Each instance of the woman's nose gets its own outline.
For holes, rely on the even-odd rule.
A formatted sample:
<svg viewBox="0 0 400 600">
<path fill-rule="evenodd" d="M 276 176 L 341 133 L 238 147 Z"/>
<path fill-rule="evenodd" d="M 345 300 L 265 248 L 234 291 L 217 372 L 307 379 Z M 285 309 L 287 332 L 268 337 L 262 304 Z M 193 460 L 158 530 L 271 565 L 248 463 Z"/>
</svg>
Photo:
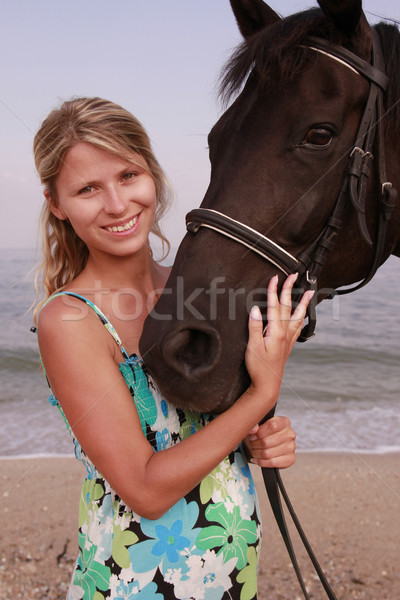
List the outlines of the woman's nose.
<svg viewBox="0 0 400 600">
<path fill-rule="evenodd" d="M 107 213 L 111 214 L 118 215 L 124 214 L 129 204 L 129 200 L 124 191 L 113 186 L 107 189 L 103 197 L 104 205 L 104 209 Z"/>
</svg>

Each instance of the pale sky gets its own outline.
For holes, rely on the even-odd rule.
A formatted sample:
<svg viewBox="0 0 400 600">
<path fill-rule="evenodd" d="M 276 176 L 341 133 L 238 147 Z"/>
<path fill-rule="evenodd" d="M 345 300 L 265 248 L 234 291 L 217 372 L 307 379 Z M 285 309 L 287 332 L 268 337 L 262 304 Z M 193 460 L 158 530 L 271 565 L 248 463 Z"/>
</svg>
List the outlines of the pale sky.
<svg viewBox="0 0 400 600">
<path fill-rule="evenodd" d="M 42 201 L 41 187 L 34 170 L 32 148 L 34 134 L 50 110 L 72 96 L 100 96 L 117 102 L 132 112 L 145 126 L 152 140 L 154 149 L 176 192 L 176 202 L 165 221 L 164 229 L 173 246 L 177 246 L 184 234 L 184 214 L 200 204 L 208 184 L 209 170 L 207 147 L 207 133 L 220 114 L 216 93 L 216 84 L 220 68 L 241 39 L 228 0 L 70 0 L 63 2 L 56 0 L 0 0 L 0 197 L 1 207 L 0 230 L 0 248 L 30 248 L 36 245 L 38 215 Z M 363 7 L 371 23 L 379 19 L 374 15 L 400 20 L 400 3 L 396 0 L 368 0 Z M 283 16 L 315 6 L 311 0 L 274 0 L 270 5 Z"/>
</svg>

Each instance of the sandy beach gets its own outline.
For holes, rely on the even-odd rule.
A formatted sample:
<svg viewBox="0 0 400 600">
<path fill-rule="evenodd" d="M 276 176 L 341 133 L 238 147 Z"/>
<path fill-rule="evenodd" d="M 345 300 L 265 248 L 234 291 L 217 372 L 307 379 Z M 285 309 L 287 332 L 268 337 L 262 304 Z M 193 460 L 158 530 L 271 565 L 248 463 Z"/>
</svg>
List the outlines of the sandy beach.
<svg viewBox="0 0 400 600">
<path fill-rule="evenodd" d="M 321 564 L 339 600 L 359 599 L 368 600 L 395 600 L 400 598 L 400 455 L 336 454 L 298 453 L 296 465 L 281 474 L 302 525 Z M 77 517 L 80 488 L 83 469 L 74 458 L 0 459 L 0 527 L 1 533 L 0 600 L 60 600 L 64 598 L 77 552 Z M 263 489 L 261 475 L 256 468 L 255 474 L 263 515 L 264 538 L 259 577 L 259 600 L 301 600 L 302 595 Z M 292 535 L 310 597 L 322 600 L 325 596 L 298 538 Z"/>
</svg>

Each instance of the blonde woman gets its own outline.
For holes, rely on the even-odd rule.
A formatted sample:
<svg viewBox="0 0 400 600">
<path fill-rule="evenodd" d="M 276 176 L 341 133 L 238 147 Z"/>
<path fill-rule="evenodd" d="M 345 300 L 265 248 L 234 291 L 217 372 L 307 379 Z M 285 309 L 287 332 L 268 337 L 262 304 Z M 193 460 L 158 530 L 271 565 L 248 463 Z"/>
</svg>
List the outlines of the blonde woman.
<svg viewBox="0 0 400 600">
<path fill-rule="evenodd" d="M 67 599 L 100 600 L 104 598 L 185 599 L 253 598 L 257 596 L 256 573 L 261 535 L 258 505 L 242 442 L 244 438 L 254 461 L 264 466 L 287 467 L 294 463 L 294 434 L 287 419 L 278 416 L 259 428 L 257 424 L 277 401 L 285 362 L 300 331 L 310 296 L 307 292 L 291 317 L 290 298 L 295 276 L 289 276 L 278 301 L 276 277 L 268 285 L 268 333 L 264 338 L 260 309 L 251 310 L 246 364 L 253 383 L 229 410 L 215 418 L 175 408 L 161 397 L 139 354 L 138 345 L 144 321 L 166 283 L 169 270 L 154 261 L 149 243 L 150 231 L 166 242 L 158 223 L 166 207 L 168 186 L 142 126 L 130 113 L 114 103 L 97 98 L 79 98 L 64 103 L 45 119 L 34 140 L 35 163 L 44 187 L 42 276 L 46 295 L 36 309 L 39 346 L 45 372 L 52 392 L 50 401 L 59 408 L 74 439 L 76 457 L 86 466 L 79 511 L 79 553 Z"/>
</svg>

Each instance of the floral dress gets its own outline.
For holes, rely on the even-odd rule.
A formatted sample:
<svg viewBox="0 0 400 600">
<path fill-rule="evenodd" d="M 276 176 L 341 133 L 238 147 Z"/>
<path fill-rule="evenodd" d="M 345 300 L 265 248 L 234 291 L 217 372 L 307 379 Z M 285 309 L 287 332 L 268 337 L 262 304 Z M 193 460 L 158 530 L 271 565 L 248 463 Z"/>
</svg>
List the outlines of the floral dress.
<svg viewBox="0 0 400 600">
<path fill-rule="evenodd" d="M 257 597 L 257 566 L 261 543 L 261 528 L 258 504 L 254 484 L 246 458 L 240 446 L 221 462 L 202 482 L 157 520 L 148 520 L 135 513 L 126 505 L 87 457 L 73 433 L 56 398 L 51 394 L 49 401 L 58 407 L 74 440 L 76 458 L 86 467 L 86 476 L 83 482 L 79 510 L 79 553 L 66 600 L 250 600 Z M 103 313 L 90 301 L 76 294 L 64 292 L 80 299 L 92 308 L 120 347 L 122 358 L 119 369 L 128 387 L 140 417 L 142 430 L 155 452 L 168 448 L 182 441 L 208 423 L 211 417 L 174 407 L 162 397 L 141 359 L 136 355 L 129 356 L 121 344 L 120 338 Z"/>
</svg>

